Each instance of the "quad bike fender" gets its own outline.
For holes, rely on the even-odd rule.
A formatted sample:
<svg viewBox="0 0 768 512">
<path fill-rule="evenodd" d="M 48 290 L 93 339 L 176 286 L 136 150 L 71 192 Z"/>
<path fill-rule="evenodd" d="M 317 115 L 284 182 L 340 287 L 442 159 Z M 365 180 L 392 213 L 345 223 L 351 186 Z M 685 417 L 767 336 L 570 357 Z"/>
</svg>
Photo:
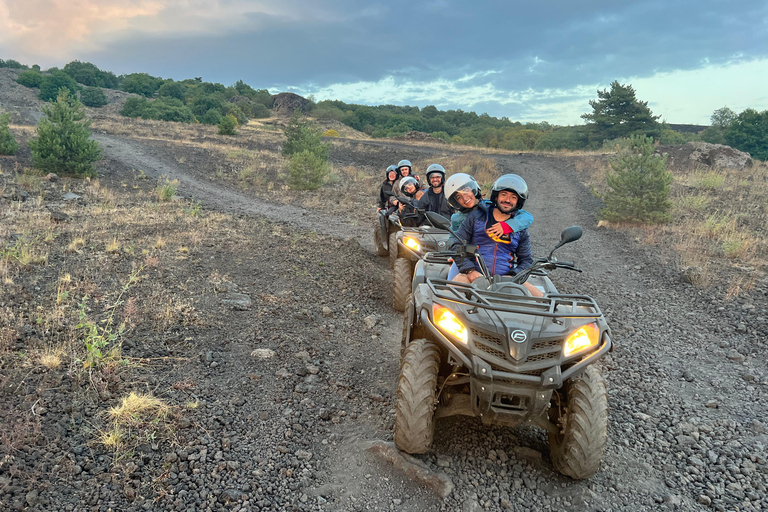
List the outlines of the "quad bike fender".
<svg viewBox="0 0 768 512">
<path fill-rule="evenodd" d="M 420 259 L 416 264 L 414 268 L 412 286 L 414 295 L 419 285 L 426 282 L 425 268 L 423 260 Z"/>
<path fill-rule="evenodd" d="M 379 223 L 378 227 L 380 235 L 381 244 L 384 248 L 388 250 L 389 232 L 389 221 L 385 215 L 380 212 L 378 217 Z"/>
</svg>

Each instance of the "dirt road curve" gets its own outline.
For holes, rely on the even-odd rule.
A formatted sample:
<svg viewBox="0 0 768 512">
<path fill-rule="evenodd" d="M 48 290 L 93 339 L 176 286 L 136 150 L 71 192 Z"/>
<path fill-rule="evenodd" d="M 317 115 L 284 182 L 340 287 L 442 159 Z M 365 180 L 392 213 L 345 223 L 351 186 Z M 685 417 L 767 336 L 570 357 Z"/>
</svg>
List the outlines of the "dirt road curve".
<svg viewBox="0 0 768 512">
<path fill-rule="evenodd" d="M 365 448 L 377 440 L 391 441 L 392 404 L 398 361 L 400 317 L 391 308 L 391 288 L 386 285 L 390 271 L 385 262 L 342 241 L 327 266 L 374 269 L 357 284 L 319 277 L 318 295 L 354 286 L 370 287 L 374 292 L 354 307 L 374 310 L 379 327 L 366 331 L 361 318 L 347 322 L 346 338 L 320 356 L 327 374 L 334 375 L 332 389 L 349 389 L 349 393 L 302 393 L 312 382 L 307 373 L 296 375 L 293 406 L 283 408 L 275 431 L 251 438 L 239 448 L 247 459 L 247 453 L 262 453 L 298 437 L 305 441 L 305 451 L 273 455 L 253 472 L 208 478 L 204 483 L 219 490 L 258 478 L 263 491 L 249 505 L 250 509 L 353 510 L 768 510 L 766 453 L 768 406 L 767 347 L 765 337 L 765 283 L 758 283 L 756 299 L 738 299 L 728 304 L 677 280 L 674 269 L 661 266 L 655 254 L 638 247 L 622 235 L 595 227 L 596 201 L 580 183 L 564 159 L 530 156 L 494 156 L 502 169 L 523 175 L 532 192 L 526 207 L 536 217 L 530 232 L 538 255 L 555 244 L 562 229 L 578 223 L 584 227 L 583 239 L 564 248 L 559 257 L 577 262 L 584 274 L 560 272 L 552 277 L 563 292 L 591 294 L 603 308 L 614 331 L 616 350 L 602 364 L 610 392 L 610 437 L 602 470 L 589 481 L 575 482 L 552 471 L 545 434 L 536 428 L 489 428 L 467 418 L 451 418 L 438 424 L 432 452 L 420 458 L 432 473 L 445 473 L 455 487 L 444 501 Z M 140 168 L 152 176 L 166 175 L 180 181 L 180 192 L 203 202 L 206 207 L 251 216 L 264 216 L 333 237 L 358 239 L 370 249 L 369 212 L 361 212 L 357 219 L 332 219 L 319 212 L 255 201 L 235 191 L 222 189 L 166 159 L 159 149 L 111 136 L 99 135 L 105 154 L 131 168 Z M 237 396 L 236 383 L 246 380 L 244 370 L 225 364 L 255 348 L 248 345 L 222 348 L 222 363 L 229 373 L 207 382 L 212 394 Z M 300 336 L 315 337 L 319 326 L 287 312 L 304 306 L 290 303 L 270 321 L 283 320 Z M 342 155 L 334 149 L 331 158 L 353 164 L 371 149 L 365 142 L 349 142 L 353 150 Z M 272 373 L 295 362 L 294 354 L 282 352 L 265 369 L 263 381 L 278 380 Z M 306 478 L 286 479 L 284 469 L 290 457 L 306 459 Z M 401 146 L 402 158 L 429 157 L 438 149 Z M 271 400 L 268 381 L 259 396 L 249 396 L 254 411 Z M 195 502 L 192 490 L 173 502 L 179 511 Z M 298 294 L 290 280 L 265 284 Z M 337 412 L 343 409 L 355 410 L 353 418 Z M 329 410 L 339 422 L 324 422 Z M 268 336 L 258 346 L 271 348 Z M 227 422 L 233 413 L 219 413 Z M 240 428 L 258 428 L 255 422 Z"/>
</svg>

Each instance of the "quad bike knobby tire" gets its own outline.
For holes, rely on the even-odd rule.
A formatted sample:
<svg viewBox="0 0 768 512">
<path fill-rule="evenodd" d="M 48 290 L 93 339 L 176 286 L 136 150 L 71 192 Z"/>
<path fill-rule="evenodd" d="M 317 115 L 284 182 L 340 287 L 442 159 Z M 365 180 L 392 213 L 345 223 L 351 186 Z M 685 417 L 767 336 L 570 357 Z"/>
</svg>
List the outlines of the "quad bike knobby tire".
<svg viewBox="0 0 768 512">
<path fill-rule="evenodd" d="M 394 265 L 393 271 L 394 283 L 393 287 L 394 309 L 401 312 L 405 310 L 407 300 L 411 292 L 412 282 L 412 266 L 410 261 L 406 258 L 397 258 Z"/>
<path fill-rule="evenodd" d="M 397 235 L 398 231 L 394 231 L 389 234 L 389 244 L 388 246 L 389 250 L 389 254 L 390 266 L 394 269 L 395 262 L 398 258 L 399 254 L 399 249 L 397 241 Z"/>
<path fill-rule="evenodd" d="M 406 349 L 401 365 L 401 370 L 398 383 L 395 413 L 394 442 L 399 449 L 412 454 L 425 453 L 432 443 L 434 432 L 434 413 L 436 405 L 437 383 L 440 356 L 438 346 L 432 341 L 425 339 L 416 339 L 411 342 Z"/>
<path fill-rule="evenodd" d="M 549 433 L 550 455 L 554 468 L 561 473 L 576 479 L 584 479 L 592 476 L 598 471 L 604 452 L 607 437 L 608 415 L 608 397 L 604 379 L 600 371 L 595 366 L 589 366 L 579 378 L 567 381 L 561 390 L 555 393 L 550 411 L 550 420 L 557 425 L 560 431 L 557 435 Z M 556 403 L 559 395 L 560 403 Z"/>
<path fill-rule="evenodd" d="M 376 249 L 378 256 L 384 257 L 388 255 L 388 249 L 384 247 L 381 238 L 381 230 L 378 226 L 374 228 L 374 245 Z"/>
</svg>

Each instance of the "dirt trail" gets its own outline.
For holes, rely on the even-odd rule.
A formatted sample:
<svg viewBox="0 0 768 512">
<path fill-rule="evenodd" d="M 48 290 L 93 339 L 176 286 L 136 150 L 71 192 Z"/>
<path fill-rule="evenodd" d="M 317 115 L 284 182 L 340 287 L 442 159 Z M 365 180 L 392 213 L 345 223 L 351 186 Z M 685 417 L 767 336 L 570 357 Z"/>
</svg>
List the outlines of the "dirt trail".
<svg viewBox="0 0 768 512">
<path fill-rule="evenodd" d="M 163 176 L 179 181 L 179 193 L 202 203 L 205 207 L 229 213 L 252 216 L 262 216 L 275 220 L 288 223 L 299 228 L 342 239 L 356 239 L 365 248 L 372 251 L 373 246 L 368 229 L 353 226 L 349 219 L 327 216 L 320 212 L 307 210 L 301 207 L 269 202 L 265 200 L 257 200 L 237 192 L 198 178 L 185 171 L 156 148 L 116 136 L 103 134 L 94 134 L 93 138 L 99 142 L 106 156 L 119 161 L 127 167 L 143 171 L 156 180 Z"/>
</svg>

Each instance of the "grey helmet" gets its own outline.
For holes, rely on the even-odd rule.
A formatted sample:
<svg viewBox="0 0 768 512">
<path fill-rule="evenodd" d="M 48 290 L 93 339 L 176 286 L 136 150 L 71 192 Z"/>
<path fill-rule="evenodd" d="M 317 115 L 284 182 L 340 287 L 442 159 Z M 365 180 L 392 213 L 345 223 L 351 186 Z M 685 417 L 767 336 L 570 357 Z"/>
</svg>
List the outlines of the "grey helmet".
<svg viewBox="0 0 768 512">
<path fill-rule="evenodd" d="M 471 175 L 463 173 L 455 173 L 446 180 L 444 188 L 444 193 L 448 203 L 454 209 L 465 213 L 469 212 L 472 208 L 465 208 L 457 201 L 457 192 L 466 190 L 474 194 L 478 201 L 482 198 L 480 186 Z"/>
<path fill-rule="evenodd" d="M 444 185 L 445 181 L 446 172 L 442 165 L 438 164 L 431 164 L 427 169 L 426 174 L 426 178 L 427 182 L 431 187 L 430 179 L 430 175 L 436 173 L 441 175 L 440 187 Z"/>
<path fill-rule="evenodd" d="M 391 165 L 386 169 L 385 174 L 386 181 L 387 180 L 389 180 L 389 172 L 394 171 L 396 174 L 395 180 L 400 177 L 400 174 L 398 169 L 396 165 Z"/>
<path fill-rule="evenodd" d="M 409 175 L 413 175 L 413 170 L 411 162 L 409 160 L 403 159 L 397 165 L 398 173 L 402 167 L 408 167 L 409 169 Z"/>
<path fill-rule="evenodd" d="M 504 190 L 514 192 L 519 197 L 515 210 L 522 209 L 525 202 L 528 197 L 528 187 L 524 179 L 518 175 L 514 174 L 506 174 L 497 179 L 494 183 L 492 187 L 490 199 L 495 206 L 499 192 Z"/>
<path fill-rule="evenodd" d="M 406 177 L 401 179 L 399 186 L 401 193 L 409 197 L 413 197 L 420 188 L 418 180 L 411 176 Z M 414 193 L 408 193 L 405 188 L 407 184 L 413 184 L 415 188 Z"/>
</svg>

